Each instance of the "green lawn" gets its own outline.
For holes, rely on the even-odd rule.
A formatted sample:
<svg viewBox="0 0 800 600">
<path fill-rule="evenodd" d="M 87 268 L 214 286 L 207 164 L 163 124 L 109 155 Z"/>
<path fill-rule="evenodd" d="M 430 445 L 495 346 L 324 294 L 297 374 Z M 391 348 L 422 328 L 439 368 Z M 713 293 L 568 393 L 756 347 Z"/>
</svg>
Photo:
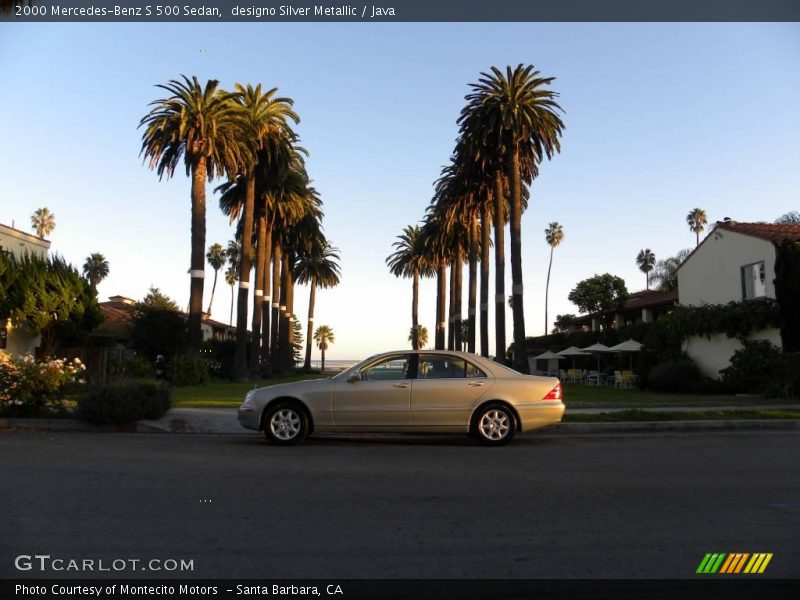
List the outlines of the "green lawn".
<svg viewBox="0 0 800 600">
<path fill-rule="evenodd" d="M 706 406 L 710 407 L 721 406 L 746 406 L 772 404 L 797 404 L 800 409 L 799 400 L 766 399 L 758 395 L 749 396 L 666 393 L 646 391 L 637 388 L 621 389 L 610 386 L 595 386 L 583 384 L 564 384 L 563 390 L 565 403 L 568 408 L 628 408 Z"/>
<path fill-rule="evenodd" d="M 298 374 L 262 380 L 240 383 L 218 380 L 213 381 L 205 385 L 174 388 L 174 406 L 195 408 L 204 407 L 237 407 L 243 402 L 245 394 L 250 390 L 255 388 L 310 379 L 317 379 L 322 378 L 323 374 Z"/>
<path fill-rule="evenodd" d="M 693 394 L 674 394 L 643 391 L 636 388 L 630 389 L 618 389 L 608 386 L 593 386 L 581 384 L 564 384 L 564 400 L 568 408 L 614 408 L 679 407 L 694 406 L 708 407 L 733 406 L 746 408 L 755 405 L 778 404 L 796 404 L 800 410 L 799 400 L 765 399 L 760 396 L 709 395 Z M 236 407 L 240 405 L 247 391 L 254 388 L 309 379 L 322 378 L 322 374 L 296 374 L 284 377 L 245 383 L 236 383 L 224 381 L 216 381 L 200 386 L 181 387 L 175 389 L 175 407 Z"/>
</svg>

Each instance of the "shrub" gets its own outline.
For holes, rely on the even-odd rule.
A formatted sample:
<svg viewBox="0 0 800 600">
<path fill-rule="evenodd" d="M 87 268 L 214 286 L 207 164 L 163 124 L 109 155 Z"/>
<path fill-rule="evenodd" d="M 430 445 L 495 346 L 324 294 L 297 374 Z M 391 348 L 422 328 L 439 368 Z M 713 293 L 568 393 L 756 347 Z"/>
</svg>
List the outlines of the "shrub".
<svg viewBox="0 0 800 600">
<path fill-rule="evenodd" d="M 188 355 L 179 355 L 172 361 L 170 371 L 169 380 L 176 386 L 181 386 L 200 385 L 206 383 L 209 378 L 209 371 L 208 366 L 205 360 L 199 357 Z"/>
<path fill-rule="evenodd" d="M 91 388 L 80 397 L 78 403 L 78 417 L 91 423 L 108 424 L 120 424 L 141 419 L 159 419 L 172 407 L 172 393 L 168 386 L 159 382 L 144 380 L 120 380 Z"/>
<path fill-rule="evenodd" d="M 783 364 L 781 352 L 778 348 L 767 341 L 751 341 L 743 340 L 743 347 L 732 354 L 730 366 L 721 371 L 723 381 L 731 387 L 735 392 L 762 393 L 771 383 L 778 384 L 781 378 L 781 373 Z"/>
<path fill-rule="evenodd" d="M 0 415 L 14 417 L 30 417 L 48 413 L 56 413 L 64 410 L 63 399 L 72 387 L 83 384 L 81 377 L 86 368 L 78 358 L 71 361 L 56 359 L 36 362 L 31 355 L 25 355 L 19 358 L 13 358 L 5 354 L 0 354 Z"/>
<path fill-rule="evenodd" d="M 701 375 L 699 370 L 695 364 L 689 359 L 683 359 L 679 360 L 665 362 L 654 366 L 648 375 L 649 389 L 657 391 L 672 392 L 690 392 L 694 390 L 701 380 Z"/>
<path fill-rule="evenodd" d="M 116 377 L 142 379 L 152 379 L 155 375 L 155 370 L 153 366 L 145 357 L 135 354 L 127 360 L 119 362 L 114 362 L 109 365 L 108 372 L 109 376 Z"/>
</svg>

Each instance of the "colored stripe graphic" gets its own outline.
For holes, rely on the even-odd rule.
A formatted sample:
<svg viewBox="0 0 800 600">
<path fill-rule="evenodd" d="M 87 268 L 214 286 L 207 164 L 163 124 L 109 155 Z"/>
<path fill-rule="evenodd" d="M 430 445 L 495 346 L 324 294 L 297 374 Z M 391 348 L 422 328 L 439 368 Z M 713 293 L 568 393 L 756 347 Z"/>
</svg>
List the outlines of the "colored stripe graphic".
<svg viewBox="0 0 800 600">
<path fill-rule="evenodd" d="M 699 574 L 759 574 L 764 572 L 767 566 L 773 557 L 773 553 L 706 553 L 703 558 L 696 571 Z"/>
</svg>

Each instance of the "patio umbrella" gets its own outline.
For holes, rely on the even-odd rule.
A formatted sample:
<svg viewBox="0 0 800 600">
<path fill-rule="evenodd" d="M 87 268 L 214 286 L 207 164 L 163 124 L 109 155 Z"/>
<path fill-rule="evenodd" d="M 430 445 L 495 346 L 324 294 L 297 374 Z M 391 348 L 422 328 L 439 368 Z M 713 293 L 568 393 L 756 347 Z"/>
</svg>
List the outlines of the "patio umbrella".
<svg viewBox="0 0 800 600">
<path fill-rule="evenodd" d="M 555 369 L 551 369 L 551 361 L 556 361 L 567 358 L 558 354 L 549 351 L 545 352 L 532 358 L 533 361 L 540 360 L 548 360 L 548 370 L 550 371 L 557 370 L 558 366 L 555 362 Z"/>
<path fill-rule="evenodd" d="M 575 346 L 571 346 L 557 353 L 561 357 L 572 357 L 572 368 L 575 369 L 575 356 L 589 356 L 590 353 L 585 352 Z"/>
<path fill-rule="evenodd" d="M 596 343 L 592 345 L 581 349 L 584 352 L 595 354 L 597 358 L 597 366 L 598 378 L 597 385 L 600 386 L 600 379 L 599 375 L 600 371 L 600 354 L 607 353 L 611 351 L 609 347 L 600 343 Z"/>
<path fill-rule="evenodd" d="M 630 354 L 629 359 L 629 366 L 632 371 L 632 353 L 641 351 L 644 346 L 643 344 L 637 341 L 632 339 L 627 340 L 608 349 L 613 352 L 625 352 Z"/>
</svg>

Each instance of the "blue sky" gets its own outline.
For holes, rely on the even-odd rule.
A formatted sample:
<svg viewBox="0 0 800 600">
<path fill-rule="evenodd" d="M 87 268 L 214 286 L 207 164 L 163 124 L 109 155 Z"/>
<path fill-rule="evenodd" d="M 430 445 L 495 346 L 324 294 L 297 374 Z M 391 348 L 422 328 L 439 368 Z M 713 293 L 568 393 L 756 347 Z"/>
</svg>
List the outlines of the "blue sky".
<svg viewBox="0 0 800 600">
<path fill-rule="evenodd" d="M 636 253 L 647 246 L 661 259 L 695 243 L 684 217 L 695 205 L 706 209 L 710 220 L 769 221 L 800 206 L 800 25 L 794 24 L 106 24 L 0 24 L 1 79 L 0 222 L 28 230 L 30 213 L 46 205 L 57 215 L 52 247 L 77 265 L 91 252 L 103 252 L 111 263 L 111 276 L 100 285 L 101 300 L 116 293 L 140 299 L 153 284 L 185 305 L 188 297 L 190 182 L 182 173 L 166 182 L 140 164 L 138 121 L 161 92 L 152 86 L 182 74 L 219 79 L 226 88 L 237 82 L 259 82 L 295 99 L 303 145 L 310 150 L 309 171 L 324 200 L 326 234 L 342 252 L 343 285 L 318 295 L 315 323 L 331 325 L 337 336 L 329 357 L 348 359 L 406 345 L 410 316 L 410 281 L 391 278 L 383 263 L 398 232 L 422 217 L 441 167 L 447 162 L 457 131 L 455 122 L 469 84 L 492 65 L 530 63 L 555 80 L 566 122 L 562 153 L 541 168 L 522 227 L 527 334 L 543 333 L 544 287 L 548 255 L 543 232 L 550 220 L 562 223 L 567 237 L 556 251 L 550 294 L 550 316 L 577 310 L 565 298 L 578 280 L 606 271 L 624 277 L 631 292 L 644 288 L 644 275 L 634 266 Z M 207 241 L 225 243 L 233 234 L 212 193 L 209 185 Z M 435 295 L 433 282 L 424 282 L 421 293 L 420 320 L 433 333 Z M 214 317 L 227 323 L 231 291 L 221 282 L 214 301 Z M 300 290 L 295 312 L 305 326 L 307 293 Z M 212 271 L 207 272 L 206 304 L 210 295 Z"/>
</svg>

